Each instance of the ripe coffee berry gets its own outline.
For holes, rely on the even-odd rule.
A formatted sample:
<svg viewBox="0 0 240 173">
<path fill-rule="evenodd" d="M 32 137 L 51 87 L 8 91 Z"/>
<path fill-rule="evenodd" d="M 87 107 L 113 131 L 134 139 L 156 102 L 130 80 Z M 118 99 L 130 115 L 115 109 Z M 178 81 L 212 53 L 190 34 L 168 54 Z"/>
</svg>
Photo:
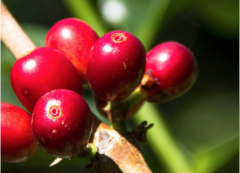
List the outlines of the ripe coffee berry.
<svg viewBox="0 0 240 173">
<path fill-rule="evenodd" d="M 68 158 L 76 156 L 83 152 L 89 140 L 92 127 L 92 114 L 88 105 L 84 99 L 78 94 L 70 90 L 59 89 L 48 92 L 39 99 L 34 108 L 32 116 L 32 130 L 33 136 L 35 140 L 42 149 L 49 154 L 55 157 Z"/>
<path fill-rule="evenodd" d="M 7 103 L 1 102 L 1 161 L 8 162 L 18 162 L 26 160 L 28 158 L 36 152 L 37 146 L 32 136 L 31 127 L 31 116 L 25 111 L 20 108 L 13 105 Z"/>
<path fill-rule="evenodd" d="M 151 50 L 147 55 L 147 59 L 145 75 L 142 81 L 142 85 L 143 91 L 147 94 L 146 100 L 150 102 L 159 103 L 165 102 L 182 95 L 190 89 L 196 80 L 198 73 L 198 68 L 197 63 L 195 58 L 188 48 L 181 44 L 176 42 L 165 42 L 158 45 Z"/>
<path fill-rule="evenodd" d="M 41 47 L 34 50 L 20 59 L 16 61 L 12 68 L 11 73 L 11 84 L 16 95 L 23 105 L 31 112 L 32 112 L 34 106 L 38 99 L 44 94 L 54 89 L 69 89 L 74 91 L 80 94 L 82 93 L 82 81 L 74 67 L 71 63 L 63 54 L 56 50 L 52 48 Z"/>
<path fill-rule="evenodd" d="M 89 83 L 94 92 L 101 98 L 108 101 L 115 102 L 120 101 L 124 99 L 129 96 L 132 92 L 139 84 L 143 75 L 145 67 L 146 59 L 146 55 L 144 47 L 140 41 L 133 35 L 125 31 L 113 31 L 106 34 L 102 37 L 96 41 L 91 50 L 89 60 L 87 72 Z"/>
<path fill-rule="evenodd" d="M 47 47 L 51 47 L 56 49 L 63 53 L 72 63 L 75 67 L 77 69 L 78 73 L 83 80 L 85 85 L 86 83 L 87 85 L 87 71 L 88 54 L 91 48 L 94 43 L 98 38 L 98 36 L 95 32 L 89 25 L 82 21 L 78 19 L 72 18 L 68 18 L 59 21 L 54 25 L 52 27 L 49 31 L 46 38 L 46 45 Z"/>
</svg>

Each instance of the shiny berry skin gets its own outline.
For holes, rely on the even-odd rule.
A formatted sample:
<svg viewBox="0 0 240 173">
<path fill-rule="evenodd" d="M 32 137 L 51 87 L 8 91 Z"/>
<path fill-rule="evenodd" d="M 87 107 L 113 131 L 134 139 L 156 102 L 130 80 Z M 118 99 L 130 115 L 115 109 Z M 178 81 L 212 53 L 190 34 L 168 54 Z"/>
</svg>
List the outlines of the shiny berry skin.
<svg viewBox="0 0 240 173">
<path fill-rule="evenodd" d="M 165 42 L 158 45 L 151 50 L 147 55 L 147 59 L 145 75 L 142 82 L 142 86 L 146 89 L 147 96 L 146 100 L 150 102 L 159 103 L 165 102 L 180 96 L 189 90 L 195 82 L 198 74 L 198 67 L 197 62 L 195 58 L 189 49 L 183 45 L 177 42 L 169 41 L 170 42 Z"/>
<path fill-rule="evenodd" d="M 33 136 L 35 140 L 42 149 L 47 153 L 55 157 L 68 158 L 76 156 L 82 152 L 85 148 L 89 140 L 92 127 L 92 114 L 88 105 L 84 99 L 78 94 L 70 90 L 60 89 L 48 92 L 39 99 L 34 108 L 32 116 L 32 130 Z"/>
<path fill-rule="evenodd" d="M 12 87 L 14 91 L 18 98 L 25 107 L 31 112 L 32 112 L 35 104 L 40 97 L 44 94 L 54 89 L 69 89 L 74 91 L 80 94 L 82 93 L 82 81 L 74 67 L 71 63 L 63 54 L 56 50 L 52 48 L 41 47 L 34 50 L 20 59 L 16 61 L 12 68 L 10 78 Z"/>
<path fill-rule="evenodd" d="M 58 21 L 55 25 L 54 24 L 51 28 L 48 33 L 46 37 L 46 46 L 49 47 L 55 48 L 61 52 L 70 60 L 77 70 L 80 76 L 84 81 L 84 84 L 87 84 L 87 70 L 88 54 L 91 48 L 95 41 L 99 38 L 95 31 L 86 23 L 81 20 L 73 18 L 69 18 Z"/>
<path fill-rule="evenodd" d="M 1 161 L 8 162 L 18 162 L 23 161 L 27 159 L 34 154 L 37 148 L 37 145 L 34 140 L 32 136 L 31 125 L 31 116 L 27 112 L 20 108 L 16 106 L 7 103 L 1 102 Z"/>
<path fill-rule="evenodd" d="M 142 44 L 135 36 L 128 32 L 124 31 L 113 31 L 106 34 L 97 41 L 96 41 L 91 50 L 90 55 L 87 72 L 88 78 L 89 83 L 94 92 L 101 98 L 105 100 L 113 102 L 117 102 L 122 100 L 129 96 L 138 85 L 139 85 L 144 72 L 146 61 L 146 54 L 144 46 Z"/>
</svg>

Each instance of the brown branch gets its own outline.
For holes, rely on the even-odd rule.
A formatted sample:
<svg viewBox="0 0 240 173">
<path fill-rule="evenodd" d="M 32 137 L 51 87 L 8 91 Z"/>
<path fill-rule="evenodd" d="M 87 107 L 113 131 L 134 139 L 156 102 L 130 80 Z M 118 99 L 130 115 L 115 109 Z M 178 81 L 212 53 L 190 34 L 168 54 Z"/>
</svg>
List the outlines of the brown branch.
<svg viewBox="0 0 240 173">
<path fill-rule="evenodd" d="M 94 127 L 92 136 L 92 140 L 93 144 L 97 147 L 97 154 L 95 159 L 92 164 L 92 168 L 101 173 L 106 172 L 113 173 L 111 172 L 117 173 L 121 172 L 128 173 L 150 173 L 151 171 L 148 167 L 139 149 L 139 141 L 132 134 L 128 134 L 124 137 L 119 133 L 102 122 L 100 122 L 95 116 L 94 121 Z M 16 59 L 20 58 L 29 51 L 33 50 L 36 47 L 24 32 L 7 9 L 3 2 L 1 0 L 1 34 L 2 40 Z"/>
<path fill-rule="evenodd" d="M 3 2 L 1 0 L 1 38 L 4 43 L 6 46 L 14 56 L 17 59 L 21 58 L 23 55 L 32 50 L 36 48 L 36 47 L 33 42 L 32 42 L 21 28 L 14 18 L 8 10 Z"/>
<path fill-rule="evenodd" d="M 139 149 L 140 145 L 139 141 L 136 138 L 132 133 L 125 133 L 124 136 L 119 133 L 102 122 L 101 122 L 96 118 L 94 118 L 94 123 L 92 141 L 95 146 L 97 146 L 98 151 L 95 160 L 96 161 L 92 163 L 91 167 L 100 173 L 110 172 L 119 173 L 152 173 L 145 161 Z"/>
</svg>

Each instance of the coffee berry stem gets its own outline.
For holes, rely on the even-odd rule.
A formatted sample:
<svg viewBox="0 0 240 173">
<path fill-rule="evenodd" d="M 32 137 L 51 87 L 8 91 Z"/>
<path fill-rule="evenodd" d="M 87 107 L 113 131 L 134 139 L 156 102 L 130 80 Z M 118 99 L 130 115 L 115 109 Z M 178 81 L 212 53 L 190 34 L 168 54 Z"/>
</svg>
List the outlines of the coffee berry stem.
<svg viewBox="0 0 240 173">
<path fill-rule="evenodd" d="M 94 144 L 90 143 L 89 143 L 86 148 L 86 155 L 87 156 L 83 157 L 89 160 L 93 160 L 91 159 L 95 158 L 97 152 L 97 148 Z M 81 155 L 80 158 L 82 158 Z"/>
<path fill-rule="evenodd" d="M 141 101 L 144 100 L 144 99 L 146 96 L 144 92 L 142 92 L 142 89 L 140 84 L 134 91 L 125 101 L 126 102 L 127 102 L 130 108 L 131 108 Z"/>
<path fill-rule="evenodd" d="M 126 132 L 127 130 L 127 126 L 125 121 L 111 121 L 110 123 L 110 127 L 111 127 L 120 132 Z"/>
<path fill-rule="evenodd" d="M 4 3 L 1 1 L 1 39 L 6 46 L 14 56 L 16 59 L 20 59 L 23 55 L 32 50 L 36 48 L 36 47 L 34 44 L 28 37 L 25 33 L 11 14 L 8 10 Z"/>
<path fill-rule="evenodd" d="M 120 112 L 122 111 L 123 116 L 126 116 L 124 111 L 126 111 L 127 108 L 128 110 L 132 108 L 140 102 L 144 100 L 145 96 L 145 94 L 146 93 L 142 92 L 141 86 L 138 86 L 129 97 L 122 101 L 118 102 L 108 102 L 106 106 L 102 109 L 107 112 L 120 111 Z M 110 122 L 114 121 L 110 115 L 109 118 Z M 123 119 L 125 121 L 124 117 Z"/>
<path fill-rule="evenodd" d="M 126 116 L 124 111 L 125 109 L 125 104 L 120 103 L 108 102 L 106 106 L 106 107 L 103 108 L 103 109 L 106 113 L 110 122 L 110 127 L 122 132 L 127 130 L 127 127 L 125 121 L 121 121 L 115 120 L 115 117 L 114 119 L 113 115 L 115 112 L 116 111 L 120 112 L 120 115 L 119 116 L 125 117 Z M 123 119 L 124 120 L 126 118 L 123 118 Z"/>
<path fill-rule="evenodd" d="M 117 102 L 109 102 L 105 101 L 106 102 L 106 106 L 101 108 L 97 108 L 102 110 L 99 110 L 102 115 L 109 119 L 110 123 L 110 126 L 120 132 L 123 133 L 127 131 L 126 121 L 134 115 L 143 104 L 144 102 L 143 98 L 144 98 L 143 94 L 141 91 L 141 90 L 140 86 L 135 89 L 135 90 L 128 98 L 123 101 Z M 100 104 L 100 106 L 98 107 L 101 107 L 101 103 L 98 103 L 98 101 L 104 101 L 97 98 L 96 104 Z"/>
</svg>

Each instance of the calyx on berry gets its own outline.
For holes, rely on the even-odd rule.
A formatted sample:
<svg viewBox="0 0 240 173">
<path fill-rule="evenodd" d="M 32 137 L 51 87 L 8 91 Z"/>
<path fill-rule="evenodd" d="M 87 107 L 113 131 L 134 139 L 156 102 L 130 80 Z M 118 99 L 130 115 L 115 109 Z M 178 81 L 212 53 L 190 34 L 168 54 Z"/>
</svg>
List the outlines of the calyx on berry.
<svg viewBox="0 0 240 173">
<path fill-rule="evenodd" d="M 46 93 L 52 90 L 57 89 L 67 89 L 72 90 L 78 93 L 78 94 L 82 94 L 82 80 L 79 76 L 76 70 L 69 60 L 60 52 L 52 48 L 45 47 L 37 48 L 20 59 L 16 61 L 12 68 L 10 78 L 12 87 L 15 93 L 22 104 L 31 112 L 32 112 L 35 104 L 40 97 Z"/>
<path fill-rule="evenodd" d="M 99 97 L 107 101 L 116 102 L 123 100 L 129 96 L 140 83 L 145 69 L 146 59 L 146 55 L 144 46 L 142 44 L 135 36 L 128 32 L 124 31 L 113 31 L 106 34 L 96 41 L 93 46 L 90 52 L 87 73 L 88 80 L 90 85 L 92 89 L 95 93 Z"/>
<path fill-rule="evenodd" d="M 56 90 L 53 90 L 47 93 L 40 98 L 36 104 L 33 111 L 32 118 L 32 130 L 33 136 L 38 145 L 47 153 L 55 157 L 62 158 L 69 158 L 74 157 L 84 152 L 89 141 L 90 136 L 92 127 L 92 114 L 90 109 L 88 105 L 84 99 L 80 95 L 73 91 L 64 89 L 60 89 Z"/>
<path fill-rule="evenodd" d="M 145 74 L 142 80 L 141 85 L 142 89 L 146 95 L 145 100 L 155 103 L 160 103 L 165 102 L 180 96 L 188 91 L 192 87 L 195 82 L 198 75 L 198 67 L 197 62 L 195 58 L 189 49 L 183 45 L 177 42 L 169 41 L 170 42 L 165 42 L 158 45 L 151 50 L 147 55 L 147 60 Z"/>
</svg>

